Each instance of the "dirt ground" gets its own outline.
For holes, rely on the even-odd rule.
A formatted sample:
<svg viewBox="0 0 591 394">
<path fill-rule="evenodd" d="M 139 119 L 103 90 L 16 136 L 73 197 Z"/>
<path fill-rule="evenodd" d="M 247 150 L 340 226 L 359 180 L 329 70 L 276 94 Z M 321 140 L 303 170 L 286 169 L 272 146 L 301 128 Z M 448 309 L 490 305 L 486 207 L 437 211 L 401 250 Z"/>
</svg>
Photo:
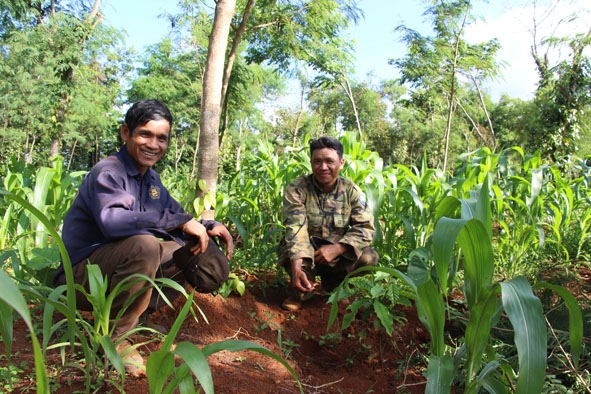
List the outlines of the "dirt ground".
<svg viewBox="0 0 591 394">
<path fill-rule="evenodd" d="M 408 394 L 423 393 L 425 389 L 425 357 L 428 353 L 429 335 L 418 319 L 415 307 L 397 307 L 396 312 L 401 318 L 392 336 L 388 336 L 382 329 L 376 329 L 375 318 L 357 318 L 343 333 L 338 330 L 350 300 L 341 300 L 336 324 L 326 332 L 331 307 L 326 297 L 318 296 L 305 303 L 303 308 L 296 312 L 286 312 L 279 307 L 287 291 L 272 277 L 262 279 L 250 277 L 243 297 L 233 294 L 227 298 L 203 294 L 196 294 L 196 301 L 208 321 L 186 318 L 177 337 L 177 342 L 188 341 L 200 347 L 229 339 L 247 340 L 263 346 L 284 358 L 297 373 L 305 393 L 397 393 Z M 294 379 L 280 363 L 262 354 L 250 351 L 233 352 L 223 351 L 208 357 L 216 394 L 234 394 L 299 393 Z M 18 383 L 12 393 L 35 393 L 35 383 L 32 377 L 33 356 L 27 330 L 22 321 L 17 321 L 14 330 L 13 361 L 21 370 L 15 379 Z M 562 274 L 551 269 L 553 279 L 567 287 L 579 300 L 587 317 L 591 303 L 591 270 L 586 268 Z M 53 377 L 52 393 L 63 394 L 83 391 L 85 380 L 74 371 L 62 372 Z M 151 315 L 152 321 L 170 329 L 185 300 L 180 298 L 175 301 L 175 310 L 165 306 Z M 126 394 L 144 394 L 148 392 L 148 382 L 145 376 L 127 376 L 123 389 Z M 159 349 L 160 341 L 154 341 L 139 348 L 146 361 L 151 351 Z M 60 364 L 60 355 L 53 351 L 48 356 L 48 366 L 54 372 Z M 461 323 L 446 328 L 451 337 L 457 338 L 463 335 Z M 6 365 L 4 345 L 0 342 L 0 373 Z M 117 393 L 122 392 L 112 385 L 95 391 L 101 393 Z M 585 319 L 585 342 L 591 339 L 591 327 Z M 569 320 L 564 316 L 557 316 L 553 324 Z M 139 337 L 136 341 L 145 342 L 146 338 Z M 4 383 L 0 381 L 0 390 L 5 389 Z"/>
<path fill-rule="evenodd" d="M 286 294 L 283 287 L 251 281 L 242 297 L 232 294 L 228 298 L 202 294 L 196 296 L 197 303 L 207 318 L 208 323 L 201 319 L 197 322 L 191 318 L 185 320 L 176 341 L 189 341 L 201 347 L 227 339 L 251 340 L 282 356 L 295 369 L 306 393 L 424 393 L 426 380 L 423 374 L 425 365 L 421 354 L 428 353 L 428 334 L 418 319 L 414 307 L 400 307 L 399 314 L 406 319 L 406 324 L 398 324 L 395 333 L 390 337 L 382 330 L 374 329 L 373 320 L 358 319 L 344 332 L 338 331 L 348 300 L 341 301 L 336 325 L 327 334 L 327 326 L 331 305 L 327 303 L 327 297 L 318 296 L 306 302 L 301 310 L 294 312 L 282 311 L 280 304 Z M 250 351 L 233 352 L 223 351 L 208 357 L 214 381 L 215 392 L 221 394 L 299 393 L 294 379 L 280 363 L 264 355 Z M 19 354 L 19 362 L 29 357 L 28 365 L 34 365 L 26 329 L 16 327 L 12 354 Z M 136 377 L 130 376 L 125 381 L 124 391 L 129 394 L 144 394 L 148 392 L 148 382 L 145 376 Z M 152 314 L 152 321 L 169 328 L 178 314 L 167 306 Z M 82 388 L 74 373 L 59 377 L 61 387 L 55 393 L 71 393 Z M 16 392 L 34 392 L 34 382 L 25 377 Z M 139 348 L 145 359 L 159 344 L 149 344 Z M 114 387 L 109 387 L 99 392 L 120 392 Z M 184 301 L 178 298 L 175 303 L 180 308 Z"/>
</svg>

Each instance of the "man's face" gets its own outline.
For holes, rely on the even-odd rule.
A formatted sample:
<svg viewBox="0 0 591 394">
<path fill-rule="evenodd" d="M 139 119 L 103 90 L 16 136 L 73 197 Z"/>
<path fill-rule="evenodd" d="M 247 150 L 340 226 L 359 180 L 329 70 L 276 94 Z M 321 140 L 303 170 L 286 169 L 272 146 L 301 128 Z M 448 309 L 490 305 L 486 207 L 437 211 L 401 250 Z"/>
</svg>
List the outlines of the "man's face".
<svg viewBox="0 0 591 394">
<path fill-rule="evenodd" d="M 317 182 L 322 188 L 324 192 L 330 191 L 336 182 L 340 172 L 344 165 L 344 159 L 339 157 L 336 150 L 328 148 L 324 148 L 320 149 L 317 149 L 312 153 L 311 164 L 313 175 Z"/>
<path fill-rule="evenodd" d="M 163 156 L 167 149 L 170 135 L 170 124 L 166 119 L 152 120 L 143 125 L 137 126 L 134 130 L 130 131 L 126 124 L 122 125 L 120 133 L 123 141 L 127 146 L 127 150 L 139 171 L 143 174 L 159 160 Z"/>
</svg>

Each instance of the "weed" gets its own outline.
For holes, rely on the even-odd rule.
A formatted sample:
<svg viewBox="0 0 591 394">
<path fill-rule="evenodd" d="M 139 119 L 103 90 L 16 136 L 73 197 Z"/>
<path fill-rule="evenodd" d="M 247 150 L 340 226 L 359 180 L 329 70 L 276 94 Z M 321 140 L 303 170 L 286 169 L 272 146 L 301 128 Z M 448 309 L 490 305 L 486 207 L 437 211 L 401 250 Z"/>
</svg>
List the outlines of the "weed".
<svg viewBox="0 0 591 394">
<path fill-rule="evenodd" d="M 282 331 L 280 328 L 278 331 L 278 336 L 277 340 L 279 347 L 281 350 L 285 358 L 289 358 L 294 349 L 300 346 L 299 344 L 289 339 L 283 339 L 282 335 Z"/>
<path fill-rule="evenodd" d="M 330 348 L 332 348 L 342 340 L 342 335 L 339 333 L 327 333 L 329 334 L 321 335 L 318 342 L 319 346 L 326 346 Z"/>
<path fill-rule="evenodd" d="M 271 322 L 274 317 L 274 316 L 271 312 L 267 311 L 265 311 L 267 319 L 265 320 L 261 320 L 258 316 L 256 312 L 249 312 L 248 314 L 254 321 L 255 319 L 255 323 L 254 325 L 255 333 L 259 334 L 258 333 L 265 330 L 269 328 L 278 328 L 275 324 Z"/>
</svg>

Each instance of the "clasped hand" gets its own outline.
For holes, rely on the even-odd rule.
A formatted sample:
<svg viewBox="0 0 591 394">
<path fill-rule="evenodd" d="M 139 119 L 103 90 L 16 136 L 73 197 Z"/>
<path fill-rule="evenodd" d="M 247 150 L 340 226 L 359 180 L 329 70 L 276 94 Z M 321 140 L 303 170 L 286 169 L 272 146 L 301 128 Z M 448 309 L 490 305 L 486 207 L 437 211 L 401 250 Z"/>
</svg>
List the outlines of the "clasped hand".
<svg viewBox="0 0 591 394">
<path fill-rule="evenodd" d="M 190 250 L 195 255 L 207 249 L 210 236 L 219 238 L 226 247 L 226 256 L 229 261 L 233 255 L 234 250 L 233 239 L 227 228 L 223 225 L 216 225 L 211 230 L 207 230 L 201 223 L 193 219 L 191 219 L 183 225 L 182 230 L 185 233 L 196 237 L 198 241 Z"/>
</svg>

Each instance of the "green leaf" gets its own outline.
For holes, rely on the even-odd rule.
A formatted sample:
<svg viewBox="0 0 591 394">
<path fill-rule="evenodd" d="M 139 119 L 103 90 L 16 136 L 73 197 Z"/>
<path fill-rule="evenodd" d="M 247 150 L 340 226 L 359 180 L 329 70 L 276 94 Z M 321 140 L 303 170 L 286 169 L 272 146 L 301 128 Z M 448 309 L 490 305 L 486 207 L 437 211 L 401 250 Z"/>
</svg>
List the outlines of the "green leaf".
<svg viewBox="0 0 591 394">
<path fill-rule="evenodd" d="M 33 326 L 29 309 L 23 296 L 11 279 L 3 270 L 0 270 L 0 287 L 3 291 L 0 291 L 0 300 L 18 313 L 23 319 L 29 330 L 34 352 L 35 368 L 35 377 L 37 385 L 37 393 L 49 393 L 49 389 L 45 367 L 45 360 Z M 2 307 L 1 314 L 12 313 L 8 308 Z M 5 342 L 10 339 L 3 337 Z"/>
<path fill-rule="evenodd" d="M 176 347 L 173 353 L 181 357 L 195 375 L 205 393 L 214 393 L 214 386 L 210 368 L 205 355 L 203 351 L 193 344 L 188 342 L 180 342 Z"/>
<path fill-rule="evenodd" d="M 235 285 L 235 288 L 239 295 L 242 296 L 244 295 L 245 291 L 245 283 L 242 281 L 238 279 L 234 281 Z"/>
<path fill-rule="evenodd" d="M 207 184 L 205 180 L 203 179 L 199 179 L 197 185 L 198 185 L 198 189 L 203 192 L 204 191 L 206 190 Z"/>
<path fill-rule="evenodd" d="M 454 364 L 452 359 L 448 354 L 443 356 L 431 356 L 427 368 L 427 383 L 425 391 L 426 394 L 441 394 L 450 393 L 454 374 Z"/>
<path fill-rule="evenodd" d="M 165 350 L 156 350 L 150 354 L 146 363 L 146 374 L 148 378 L 149 390 L 150 394 L 158 394 L 162 393 L 166 384 L 170 377 L 174 372 L 175 360 L 174 354 Z M 208 364 L 207 367 L 209 369 Z"/>
<path fill-rule="evenodd" d="M 482 222 L 476 219 L 472 219 L 465 223 L 464 227 L 458 236 L 458 244 L 460 245 L 464 258 L 464 264 L 465 282 L 464 289 L 468 307 L 470 308 L 477 303 L 487 297 L 491 288 L 494 271 L 494 259 L 492 245 L 486 229 Z"/>
<path fill-rule="evenodd" d="M 470 318 L 466 328 L 465 341 L 468 357 L 467 365 L 468 367 L 468 381 L 472 380 L 474 376 L 478 371 L 482 362 L 484 350 L 490 339 L 490 332 L 493 324 L 493 320 L 500 306 L 500 301 L 497 299 L 500 292 L 500 287 L 496 286 L 494 291 L 490 291 L 487 297 L 479 302 L 470 309 Z"/>
<path fill-rule="evenodd" d="M 569 313 L 569 325 L 570 345 L 570 349 L 572 356 L 573 365 L 578 368 L 582 348 L 583 338 L 583 318 L 581 310 L 575 297 L 565 288 L 561 286 L 551 284 L 547 282 L 538 282 L 533 288 L 537 288 L 543 287 L 552 290 L 560 295 L 564 301 Z"/>
<path fill-rule="evenodd" d="M 374 310 L 376 313 L 379 319 L 387 334 L 391 336 L 393 332 L 393 319 L 391 314 L 388 308 L 380 302 L 378 300 L 374 300 L 373 305 Z"/>
<path fill-rule="evenodd" d="M 541 393 L 545 377 L 546 361 L 546 329 L 540 300 L 533 293 L 531 287 L 525 278 L 519 277 L 506 282 L 501 282 L 503 306 L 515 330 L 515 344 L 518 350 L 519 368 L 519 375 L 516 387 L 516 393 Z"/>
<path fill-rule="evenodd" d="M 463 219 L 451 219 L 443 216 L 437 223 L 432 235 L 433 242 L 432 247 L 432 254 L 434 263 L 442 293 L 447 294 L 448 288 L 452 280 L 449 276 L 452 253 L 458 235 L 463 228 L 467 220 Z"/>
<path fill-rule="evenodd" d="M 433 356 L 443 356 L 445 345 L 444 336 L 445 310 L 446 310 L 442 295 L 436 286 L 431 280 L 416 287 L 417 301 L 417 312 L 420 320 L 428 330 L 431 337 L 430 351 Z"/>
</svg>

